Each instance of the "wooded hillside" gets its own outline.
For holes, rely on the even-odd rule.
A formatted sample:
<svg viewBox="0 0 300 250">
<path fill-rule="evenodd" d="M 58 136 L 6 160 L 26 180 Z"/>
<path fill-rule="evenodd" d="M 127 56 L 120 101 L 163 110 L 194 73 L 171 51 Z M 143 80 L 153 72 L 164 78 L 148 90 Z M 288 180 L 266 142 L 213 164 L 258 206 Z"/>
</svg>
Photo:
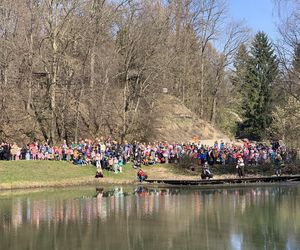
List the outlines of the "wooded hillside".
<svg viewBox="0 0 300 250">
<path fill-rule="evenodd" d="M 252 136 L 256 139 L 270 138 L 275 136 L 288 139 L 285 133 L 287 124 L 292 128 L 298 126 L 295 134 L 299 136 L 299 86 L 299 68 L 289 65 L 284 69 L 277 64 L 285 61 L 280 57 L 276 57 L 275 49 L 265 33 L 260 33 L 269 50 L 268 55 L 274 59 L 274 71 L 270 72 L 272 81 L 262 81 L 257 85 L 258 74 L 251 74 L 251 81 L 248 74 L 259 60 L 260 52 L 254 53 L 258 36 L 254 39 L 246 26 L 238 20 L 231 20 L 227 13 L 226 0 L 220 0 L 75 0 L 3 0 L 0 6 L 0 139 L 24 141 L 37 138 L 55 143 L 63 140 L 76 141 L 81 137 L 111 136 L 120 141 L 127 139 L 145 140 L 150 135 L 156 112 L 164 112 L 158 104 L 162 95 L 163 89 L 200 118 L 229 135 Z M 282 125 L 282 119 L 289 111 L 284 104 L 287 100 L 293 104 L 293 117 Z M 245 58 L 241 61 L 245 66 L 238 65 L 238 57 L 244 45 Z M 287 78 L 297 83 L 291 90 L 286 87 Z M 255 96 L 250 96 L 254 88 L 265 89 Z M 250 124 L 258 124 L 255 131 L 249 130 Z M 274 90 L 266 99 L 269 88 Z M 252 108 L 256 105 L 263 105 L 265 108 Z M 250 103 L 246 108 L 243 104 L 250 99 Z M 285 96 L 277 97 L 283 90 Z M 266 113 L 268 118 L 262 119 Z M 262 129 L 263 133 L 256 134 Z M 296 65 L 299 59 L 294 60 Z"/>
</svg>

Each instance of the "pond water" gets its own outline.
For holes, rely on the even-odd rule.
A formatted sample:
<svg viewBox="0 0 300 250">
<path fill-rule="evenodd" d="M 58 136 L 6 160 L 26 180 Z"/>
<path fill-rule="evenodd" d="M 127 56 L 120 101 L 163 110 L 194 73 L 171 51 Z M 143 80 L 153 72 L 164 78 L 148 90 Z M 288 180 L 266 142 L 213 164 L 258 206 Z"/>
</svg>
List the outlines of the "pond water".
<svg viewBox="0 0 300 250">
<path fill-rule="evenodd" d="M 161 188 L 138 186 L 108 187 L 66 189 L 38 190 L 27 192 L 0 192 L 0 249 L 95 249 L 181 249 L 300 249 L 300 184 L 295 183 L 290 185 L 235 187 L 214 189 L 175 187 Z"/>
</svg>

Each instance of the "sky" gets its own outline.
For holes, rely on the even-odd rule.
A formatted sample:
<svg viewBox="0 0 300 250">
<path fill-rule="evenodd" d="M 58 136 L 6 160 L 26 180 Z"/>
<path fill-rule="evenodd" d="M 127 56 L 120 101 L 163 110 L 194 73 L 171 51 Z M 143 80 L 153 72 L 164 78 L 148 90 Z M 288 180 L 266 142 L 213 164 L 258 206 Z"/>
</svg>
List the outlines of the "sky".
<svg viewBox="0 0 300 250">
<path fill-rule="evenodd" d="M 276 11 L 274 8 L 273 0 L 228 0 L 229 4 L 229 13 L 234 20 L 244 20 L 247 26 L 252 29 L 254 34 L 259 31 L 263 31 L 267 34 L 270 39 L 274 41 L 278 36 L 276 26 Z"/>
</svg>

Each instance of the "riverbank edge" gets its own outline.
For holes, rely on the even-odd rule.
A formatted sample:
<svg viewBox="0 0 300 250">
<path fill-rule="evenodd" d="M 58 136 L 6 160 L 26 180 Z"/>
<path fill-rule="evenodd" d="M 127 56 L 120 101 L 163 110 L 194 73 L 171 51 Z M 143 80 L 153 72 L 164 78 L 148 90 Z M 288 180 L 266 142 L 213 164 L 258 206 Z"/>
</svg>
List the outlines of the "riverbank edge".
<svg viewBox="0 0 300 250">
<path fill-rule="evenodd" d="M 169 186 L 169 184 L 153 183 L 143 182 L 141 183 L 134 179 L 122 179 L 120 180 L 108 177 L 100 178 L 102 179 L 97 179 L 93 177 L 89 177 L 87 178 L 78 178 L 68 179 L 57 181 L 40 181 L 34 182 L 26 181 L 22 182 L 2 183 L 0 185 L 0 191 L 16 190 L 27 189 L 50 188 L 65 188 L 72 187 L 97 186 L 101 185 L 105 186 L 114 185 L 138 185 L 151 186 L 155 185 L 164 186 Z M 233 176 L 215 175 L 213 179 L 224 179 L 233 178 Z M 200 175 L 199 178 L 194 178 L 191 180 L 201 180 Z M 178 180 L 186 180 L 183 178 L 178 178 Z M 260 175 L 255 177 L 264 177 Z M 210 189 L 212 186 L 216 186 L 211 184 Z M 173 185 L 176 186 L 178 185 Z"/>
<path fill-rule="evenodd" d="M 19 162 L 23 164 L 15 168 L 21 168 L 25 166 L 29 167 L 34 173 L 38 172 L 44 174 L 45 167 L 49 167 L 51 172 L 56 174 L 55 178 L 60 180 L 51 179 L 53 180 L 39 180 L 37 176 L 37 181 L 33 180 L 21 180 L 17 178 L 15 180 L 0 182 L 0 190 L 34 189 L 39 188 L 62 188 L 84 186 L 97 186 L 101 185 L 105 186 L 110 185 L 141 185 L 136 179 L 136 171 L 130 165 L 124 168 L 125 176 L 114 176 L 114 174 L 105 171 L 104 178 L 95 178 L 94 175 L 96 169 L 92 167 L 85 168 L 77 167 L 71 164 L 59 162 L 47 162 L 48 165 L 45 165 L 45 162 L 25 162 Z M 200 169 L 193 171 L 172 166 L 167 164 L 164 164 L 153 167 L 145 166 L 146 172 L 151 179 L 163 179 L 192 180 L 200 180 L 200 175 L 199 177 Z M 61 174 L 57 174 L 57 170 L 55 166 L 60 168 L 61 170 L 64 166 L 66 171 L 82 170 L 87 169 L 88 173 L 79 173 L 83 175 L 81 176 L 63 178 Z M 214 174 L 214 179 L 223 179 L 236 178 L 235 167 L 230 171 L 230 167 L 226 167 L 226 173 L 222 172 L 218 174 Z M 254 174 L 247 174 L 248 177 L 255 177 L 274 176 L 269 172 L 262 171 L 262 172 Z M 16 165 L 12 162 L 6 163 L 1 162 L 0 169 L 4 170 Z M 142 183 L 144 185 L 154 185 L 149 183 Z M 215 168 L 221 170 L 220 166 Z M 43 167 L 39 167 L 42 163 Z M 216 173 L 218 171 L 212 171 Z M 0 174 L 3 173 L 1 170 Z"/>
<path fill-rule="evenodd" d="M 0 190 L 11 190 L 22 189 L 26 189 L 47 188 L 45 187 L 54 188 L 59 188 L 74 187 L 78 186 L 99 185 L 122 185 L 135 184 L 138 182 L 135 180 L 129 180 L 125 179 L 121 180 L 117 180 L 112 178 L 95 179 L 94 177 L 90 177 L 86 178 L 79 178 L 69 179 L 57 181 L 39 181 L 35 182 L 27 181 L 23 182 L 1 183 L 0 186 Z"/>
</svg>

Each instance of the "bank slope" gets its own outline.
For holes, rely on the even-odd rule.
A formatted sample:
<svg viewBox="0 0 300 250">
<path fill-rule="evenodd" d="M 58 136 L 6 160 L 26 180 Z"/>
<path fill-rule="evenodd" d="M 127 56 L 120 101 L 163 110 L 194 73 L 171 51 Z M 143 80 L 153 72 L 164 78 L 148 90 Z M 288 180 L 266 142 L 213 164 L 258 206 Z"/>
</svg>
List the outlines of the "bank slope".
<svg viewBox="0 0 300 250">
<path fill-rule="evenodd" d="M 172 143 L 175 142 L 190 142 L 195 138 L 199 139 L 206 144 L 213 144 L 215 140 L 227 142 L 230 141 L 229 137 L 224 134 L 218 130 L 209 123 L 201 119 L 194 113 L 189 109 L 177 98 L 173 96 L 165 94 L 160 96 L 157 101 L 155 110 L 153 112 L 153 116 L 154 118 L 152 124 L 153 128 L 153 132 L 150 141 L 167 141 Z"/>
</svg>

